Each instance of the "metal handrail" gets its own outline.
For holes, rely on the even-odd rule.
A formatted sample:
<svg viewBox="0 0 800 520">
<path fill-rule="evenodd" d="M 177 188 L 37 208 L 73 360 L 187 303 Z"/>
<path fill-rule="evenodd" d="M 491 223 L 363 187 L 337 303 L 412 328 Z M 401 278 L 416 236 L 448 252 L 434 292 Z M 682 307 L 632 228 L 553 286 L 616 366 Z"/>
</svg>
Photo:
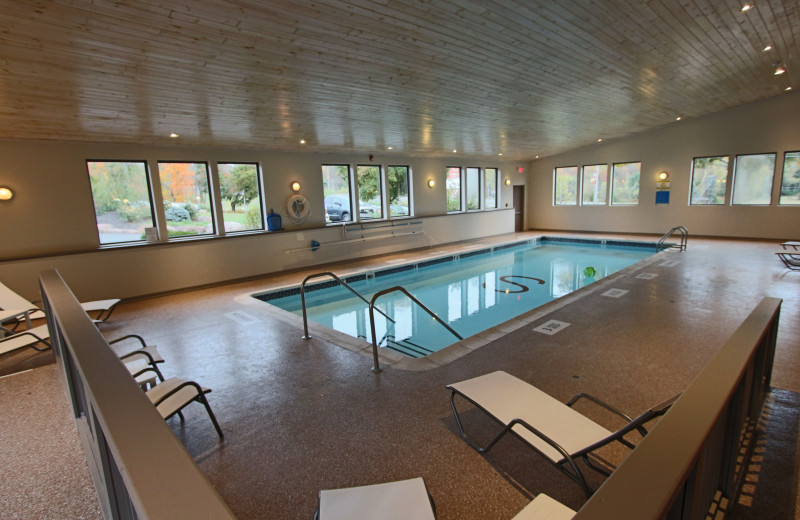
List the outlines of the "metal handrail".
<svg viewBox="0 0 800 520">
<path fill-rule="evenodd" d="M 460 340 L 464 338 L 445 322 L 440 319 L 435 313 L 405 289 L 401 286 L 396 286 L 378 292 L 374 295 L 369 303 L 370 317 L 370 324 L 372 337 L 374 365 L 371 371 L 378 373 L 382 371 L 379 365 L 374 315 L 375 302 L 381 296 L 393 292 L 398 291 L 402 292 L 418 305 L 434 319 L 446 328 L 450 332 Z M 382 314 L 386 315 L 378 309 Z"/>
<path fill-rule="evenodd" d="M 683 226 L 676 226 L 671 229 L 663 235 L 657 244 L 657 250 L 664 248 L 664 243 L 674 232 L 679 231 L 681 235 L 680 250 L 682 252 L 686 250 L 688 242 L 688 229 Z"/>
<path fill-rule="evenodd" d="M 303 339 L 310 339 L 308 328 L 307 312 L 305 300 L 305 287 L 307 282 L 311 279 L 326 276 L 330 276 L 354 294 L 369 306 L 370 302 L 362 295 L 347 283 L 332 272 L 322 272 L 307 276 L 301 284 L 300 288 L 303 316 L 304 334 Z M 394 324 L 395 321 L 379 309 L 378 311 Z"/>
</svg>

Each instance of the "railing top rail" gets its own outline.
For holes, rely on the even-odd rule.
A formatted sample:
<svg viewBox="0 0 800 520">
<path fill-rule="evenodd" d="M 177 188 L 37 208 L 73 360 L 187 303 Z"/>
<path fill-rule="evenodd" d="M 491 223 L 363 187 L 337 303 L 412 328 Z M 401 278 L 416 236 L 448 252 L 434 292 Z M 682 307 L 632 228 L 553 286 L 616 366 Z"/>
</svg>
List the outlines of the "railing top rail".
<svg viewBox="0 0 800 520">
<path fill-rule="evenodd" d="M 158 412 L 115 355 L 102 335 L 86 314 L 64 281 L 54 269 L 40 274 L 40 285 L 45 304 L 48 324 L 54 343 L 61 342 L 82 382 L 80 390 L 69 387 L 73 382 L 65 372 L 64 361 L 57 355 L 68 397 L 83 392 L 96 422 L 101 427 L 108 451 L 118 467 L 137 517 L 143 519 L 205 518 L 210 519 L 231 519 L 235 517 Z M 89 417 L 82 414 L 76 417 L 77 424 L 83 422 L 93 433 L 93 438 L 99 435 Z M 99 495 L 107 491 L 97 490 Z"/>
<path fill-rule="evenodd" d="M 780 311 L 781 299 L 764 298 L 739 327 L 711 361 L 659 422 L 580 510 L 573 520 L 616 520 L 620 518 L 664 518 L 670 505 L 677 495 L 717 418 L 725 407 L 757 347 L 775 324 Z"/>
<path fill-rule="evenodd" d="M 409 292 L 403 286 L 396 286 L 394 287 L 388 288 L 378 292 L 373 296 L 370 302 L 370 311 L 373 308 L 376 301 L 379 297 L 389 293 L 398 291 L 402 292 L 423 309 L 428 314 L 443 326 L 456 337 L 460 340 L 464 338 L 437 315 L 429 308 Z"/>
</svg>

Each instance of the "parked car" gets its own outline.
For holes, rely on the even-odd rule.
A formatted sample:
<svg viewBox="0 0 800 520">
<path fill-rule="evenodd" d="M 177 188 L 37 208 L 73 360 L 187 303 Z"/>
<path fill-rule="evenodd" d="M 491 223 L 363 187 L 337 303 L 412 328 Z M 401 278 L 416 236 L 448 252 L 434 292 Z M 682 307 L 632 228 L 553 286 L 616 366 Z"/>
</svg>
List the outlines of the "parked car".
<svg viewBox="0 0 800 520">
<path fill-rule="evenodd" d="M 332 195 L 325 198 L 325 208 L 331 222 L 347 221 L 351 221 L 351 210 L 349 197 L 346 195 Z"/>
</svg>

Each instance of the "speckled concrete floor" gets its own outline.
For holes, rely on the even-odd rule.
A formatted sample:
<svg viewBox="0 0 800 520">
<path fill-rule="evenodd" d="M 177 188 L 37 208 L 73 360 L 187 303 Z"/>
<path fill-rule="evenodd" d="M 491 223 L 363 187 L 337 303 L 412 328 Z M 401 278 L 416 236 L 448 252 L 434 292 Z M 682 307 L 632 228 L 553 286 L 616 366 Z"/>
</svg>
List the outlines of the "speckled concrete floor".
<svg viewBox="0 0 800 520">
<path fill-rule="evenodd" d="M 442 366 L 417 372 L 388 366 L 382 374 L 372 374 L 370 357 L 338 346 L 321 336 L 305 342 L 299 328 L 277 318 L 262 306 L 245 304 L 243 296 L 302 278 L 307 273 L 296 273 L 122 304 L 102 330 L 110 338 L 137 332 L 158 345 L 166 359 L 163 373 L 197 380 L 214 391 L 208 396 L 227 438 L 220 444 L 202 408 L 188 410 L 186 424 L 170 420 L 175 432 L 239 519 L 312 517 L 319 489 L 345 487 L 422 476 L 426 480 L 441 520 L 510 519 L 533 495 L 544 492 L 576 509 L 586 500 L 576 484 L 510 437 L 500 442 L 488 456 L 480 456 L 457 436 L 444 385 L 498 369 L 506 370 L 562 400 L 580 391 L 591 392 L 633 414 L 685 388 L 764 295 L 784 298 L 772 386 L 800 393 L 800 273 L 787 272 L 775 257 L 776 243 L 692 238 L 687 253 L 668 252 L 604 281 L 604 287 L 628 290 L 622 298 L 608 298 L 598 290 L 588 290 L 567 305 L 552 304 L 550 313 Z M 479 414 L 466 412 L 466 426 L 485 439 L 493 425 Z M 535 326 L 551 318 L 572 324 L 552 337 L 531 331 Z M 244 313 L 253 322 L 245 325 L 225 314 Z M 609 449 L 603 456 L 617 462 L 625 453 Z M 608 425 L 610 419 L 585 408 L 585 413 Z M 797 483 L 780 484 L 797 499 Z M 344 264 L 333 269 L 340 273 L 359 266 Z M 462 249 L 476 244 L 461 244 L 437 249 Z M 504 235 L 481 243 L 513 239 Z M 651 279 L 636 278 L 641 273 L 657 275 Z M 390 263 L 393 256 L 369 262 Z M 595 486 L 602 480 L 589 472 Z M 410 259 L 414 252 L 395 256 Z M 415 253 L 428 258 L 429 251 Z"/>
</svg>

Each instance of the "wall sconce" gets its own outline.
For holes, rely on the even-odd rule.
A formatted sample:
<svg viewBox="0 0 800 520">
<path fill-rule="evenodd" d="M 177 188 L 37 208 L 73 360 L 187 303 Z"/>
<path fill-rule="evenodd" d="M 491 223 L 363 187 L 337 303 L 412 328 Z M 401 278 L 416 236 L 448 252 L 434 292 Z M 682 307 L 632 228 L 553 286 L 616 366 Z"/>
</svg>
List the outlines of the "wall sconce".
<svg viewBox="0 0 800 520">
<path fill-rule="evenodd" d="M 0 200 L 5 201 L 10 200 L 12 199 L 14 195 L 13 191 L 9 188 L 8 187 L 0 186 Z"/>
<path fill-rule="evenodd" d="M 299 191 L 301 187 L 300 183 L 296 181 L 295 181 L 291 183 L 291 187 L 292 191 L 296 192 L 300 192 Z"/>
<path fill-rule="evenodd" d="M 429 181 L 428 179 L 428 186 L 429 188 L 433 188 L 435 185 L 435 181 L 434 179 L 430 179 Z"/>
<path fill-rule="evenodd" d="M 507 185 L 507 186 L 511 185 L 511 180 L 508 178 L 506 178 L 505 181 L 505 185 Z"/>
<path fill-rule="evenodd" d="M 658 174 L 658 180 L 660 181 L 664 181 L 668 180 L 669 176 L 668 172 L 664 171 L 663 171 Z"/>
</svg>

